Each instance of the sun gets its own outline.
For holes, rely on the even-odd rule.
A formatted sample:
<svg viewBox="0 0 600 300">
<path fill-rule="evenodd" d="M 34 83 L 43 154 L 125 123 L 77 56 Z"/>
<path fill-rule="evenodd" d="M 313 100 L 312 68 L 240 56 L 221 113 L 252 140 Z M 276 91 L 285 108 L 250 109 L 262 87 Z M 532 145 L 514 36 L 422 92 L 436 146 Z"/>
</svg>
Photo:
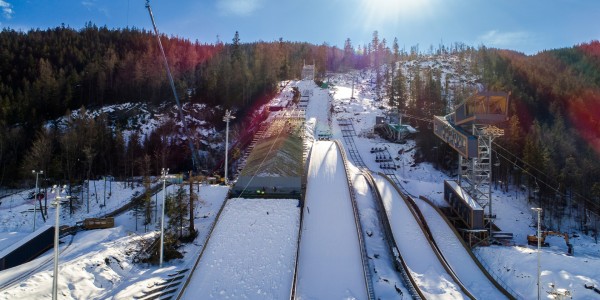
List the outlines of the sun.
<svg viewBox="0 0 600 300">
<path fill-rule="evenodd" d="M 430 10 L 433 0 L 360 0 L 359 8 L 359 12 L 365 16 L 365 26 L 373 27 L 391 23 L 397 23 L 398 21 L 418 18 L 424 15 Z"/>
</svg>

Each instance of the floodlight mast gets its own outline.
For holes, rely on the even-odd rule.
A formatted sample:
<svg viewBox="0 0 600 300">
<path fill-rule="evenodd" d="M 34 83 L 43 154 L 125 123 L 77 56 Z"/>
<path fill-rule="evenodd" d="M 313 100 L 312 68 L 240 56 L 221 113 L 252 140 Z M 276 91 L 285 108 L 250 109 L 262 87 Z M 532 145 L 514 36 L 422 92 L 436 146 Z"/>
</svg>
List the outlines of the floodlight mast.
<svg viewBox="0 0 600 300">
<path fill-rule="evenodd" d="M 225 154 L 225 159 L 224 178 L 224 182 L 227 186 L 228 182 L 228 151 L 229 137 L 228 139 L 229 131 L 229 122 L 236 117 L 231 115 L 231 110 L 227 109 L 223 118 L 223 121 L 226 122 L 226 133 Z"/>
<path fill-rule="evenodd" d="M 56 208 L 55 214 L 54 237 L 54 263 L 53 272 L 52 295 L 52 300 L 58 300 L 58 278 L 59 242 L 59 232 L 60 230 L 59 221 L 60 205 L 62 200 L 71 198 L 71 196 L 60 197 L 60 192 L 66 193 L 67 186 L 65 184 L 62 188 L 55 185 L 52 190 L 55 194 L 54 204 Z"/>
<path fill-rule="evenodd" d="M 162 268 L 163 264 L 164 250 L 164 216 L 165 212 L 166 196 L 166 178 L 169 171 L 169 168 L 162 168 L 161 174 L 163 182 L 163 199 L 161 211 L 161 224 L 160 239 L 159 260 L 159 268 Z"/>
<path fill-rule="evenodd" d="M 541 249 L 541 216 L 542 208 L 533 208 L 531 209 L 537 212 L 537 299 L 540 300 L 541 298 L 541 285 L 540 281 L 541 277 L 541 260 L 540 255 Z"/>
<path fill-rule="evenodd" d="M 45 172 L 42 170 L 37 170 L 39 171 L 33 170 L 32 169 L 32 174 L 35 174 L 36 176 L 36 184 L 34 194 L 35 194 L 34 199 L 34 206 L 33 225 L 33 230 L 35 233 L 36 225 L 36 208 L 37 204 L 36 201 L 38 201 L 38 196 L 39 192 L 38 187 L 38 182 L 39 174 L 43 174 Z M 43 211 L 41 205 L 41 201 L 40 204 L 40 212 L 42 215 L 43 217 Z"/>
<path fill-rule="evenodd" d="M 197 158 L 198 153 L 197 153 L 193 143 L 191 134 L 188 127 L 186 119 L 184 117 L 181 104 L 178 97 L 173 79 L 165 52 L 160 39 L 160 35 L 157 28 L 150 5 L 149 0 L 146 0 L 146 7 L 148 11 L 158 43 L 163 59 L 169 80 L 170 85 L 174 95 L 177 105 L 178 109 L 178 113 L 181 120 L 184 128 L 184 132 L 187 137 L 190 149 L 192 153 L 192 168 L 194 172 L 197 172 L 197 164 L 199 161 Z"/>
</svg>

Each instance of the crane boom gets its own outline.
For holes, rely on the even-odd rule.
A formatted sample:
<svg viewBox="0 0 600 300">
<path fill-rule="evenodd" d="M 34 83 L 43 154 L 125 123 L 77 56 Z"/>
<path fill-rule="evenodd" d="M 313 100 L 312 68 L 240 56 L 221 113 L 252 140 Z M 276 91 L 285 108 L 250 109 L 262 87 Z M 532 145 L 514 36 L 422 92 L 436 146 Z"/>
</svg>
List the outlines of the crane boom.
<svg viewBox="0 0 600 300">
<path fill-rule="evenodd" d="M 190 149 L 192 153 L 192 168 L 196 173 L 197 169 L 197 162 L 199 161 L 197 158 L 198 153 L 196 151 L 193 143 L 191 134 L 187 125 L 187 122 L 183 115 L 182 107 L 177 94 L 173 78 L 170 69 L 167 58 L 164 51 L 160 37 L 153 15 L 150 5 L 149 0 L 146 0 L 146 7 L 148 11 L 158 43 L 161 52 L 164 60 L 164 64 L 166 69 L 170 84 L 172 90 L 175 98 L 178 109 L 178 113 L 181 120 L 184 128 L 184 132 L 187 137 Z"/>
</svg>

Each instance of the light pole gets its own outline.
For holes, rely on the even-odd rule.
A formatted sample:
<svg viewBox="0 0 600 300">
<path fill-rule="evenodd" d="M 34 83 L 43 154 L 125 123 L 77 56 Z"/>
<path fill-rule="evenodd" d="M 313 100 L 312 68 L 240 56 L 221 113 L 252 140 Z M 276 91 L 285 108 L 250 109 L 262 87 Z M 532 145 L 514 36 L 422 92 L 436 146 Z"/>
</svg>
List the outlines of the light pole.
<svg viewBox="0 0 600 300">
<path fill-rule="evenodd" d="M 53 204 L 55 205 L 55 224 L 54 247 L 54 267 L 53 274 L 52 297 L 53 300 L 57 300 L 57 293 L 58 271 L 58 264 L 59 254 L 58 250 L 59 240 L 59 221 L 60 201 L 63 199 L 67 199 L 71 196 L 60 197 L 61 189 L 55 185 L 53 186 L 52 192 L 56 193 L 55 200 Z M 62 192 L 66 192 L 66 184 L 62 188 Z"/>
<path fill-rule="evenodd" d="M 540 282 L 541 272 L 541 262 L 540 258 L 541 246 L 541 216 L 542 208 L 532 208 L 532 210 L 536 211 L 538 220 L 537 221 L 537 277 L 538 295 L 537 299 L 540 300 L 541 294 L 541 286 Z"/>
<path fill-rule="evenodd" d="M 166 188 L 166 176 L 168 173 L 169 169 L 167 168 L 162 168 L 161 175 L 162 175 L 163 183 L 163 199 L 161 211 L 161 224 L 160 241 L 159 262 L 159 267 L 162 268 L 163 261 L 164 245 L 164 216 L 165 210 Z"/>
<path fill-rule="evenodd" d="M 223 118 L 223 121 L 227 122 L 226 123 L 226 135 L 225 156 L 225 164 L 224 177 L 224 181 L 227 186 L 228 183 L 228 140 L 229 124 L 230 120 L 235 119 L 235 117 L 231 115 L 231 111 L 227 109 Z"/>
<path fill-rule="evenodd" d="M 38 193 L 39 195 L 38 186 L 38 182 L 39 174 L 43 174 L 43 170 L 38 171 L 34 170 L 32 170 L 32 174 L 35 174 L 36 176 L 36 185 L 34 193 L 34 206 L 33 225 L 33 231 L 35 231 L 36 227 L 36 208 L 37 206 L 36 201 L 38 201 Z"/>
<path fill-rule="evenodd" d="M 356 77 L 354 76 L 353 75 L 352 82 L 352 89 L 351 98 L 349 99 L 353 100 L 355 99 L 354 94 L 354 86 Z"/>
</svg>

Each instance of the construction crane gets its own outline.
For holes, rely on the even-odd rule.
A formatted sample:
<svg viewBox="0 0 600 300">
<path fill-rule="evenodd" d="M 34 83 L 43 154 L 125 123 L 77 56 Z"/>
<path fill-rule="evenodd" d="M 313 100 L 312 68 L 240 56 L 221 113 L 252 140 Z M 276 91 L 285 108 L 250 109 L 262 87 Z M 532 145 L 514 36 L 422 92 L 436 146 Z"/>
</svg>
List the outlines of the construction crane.
<svg viewBox="0 0 600 300">
<path fill-rule="evenodd" d="M 148 11 L 158 43 L 161 52 L 164 60 L 164 64 L 166 69 L 170 84 L 178 109 L 178 114 L 182 122 L 184 129 L 184 134 L 186 135 L 190 149 L 192 153 L 192 168 L 194 172 L 197 172 L 197 163 L 199 162 L 198 155 L 192 140 L 192 136 L 189 130 L 186 119 L 184 117 L 182 107 L 179 99 L 177 94 L 173 78 L 170 69 L 168 61 L 163 48 L 162 43 L 160 39 L 160 35 L 157 28 L 150 5 L 149 0 L 146 0 L 146 7 Z"/>
</svg>

